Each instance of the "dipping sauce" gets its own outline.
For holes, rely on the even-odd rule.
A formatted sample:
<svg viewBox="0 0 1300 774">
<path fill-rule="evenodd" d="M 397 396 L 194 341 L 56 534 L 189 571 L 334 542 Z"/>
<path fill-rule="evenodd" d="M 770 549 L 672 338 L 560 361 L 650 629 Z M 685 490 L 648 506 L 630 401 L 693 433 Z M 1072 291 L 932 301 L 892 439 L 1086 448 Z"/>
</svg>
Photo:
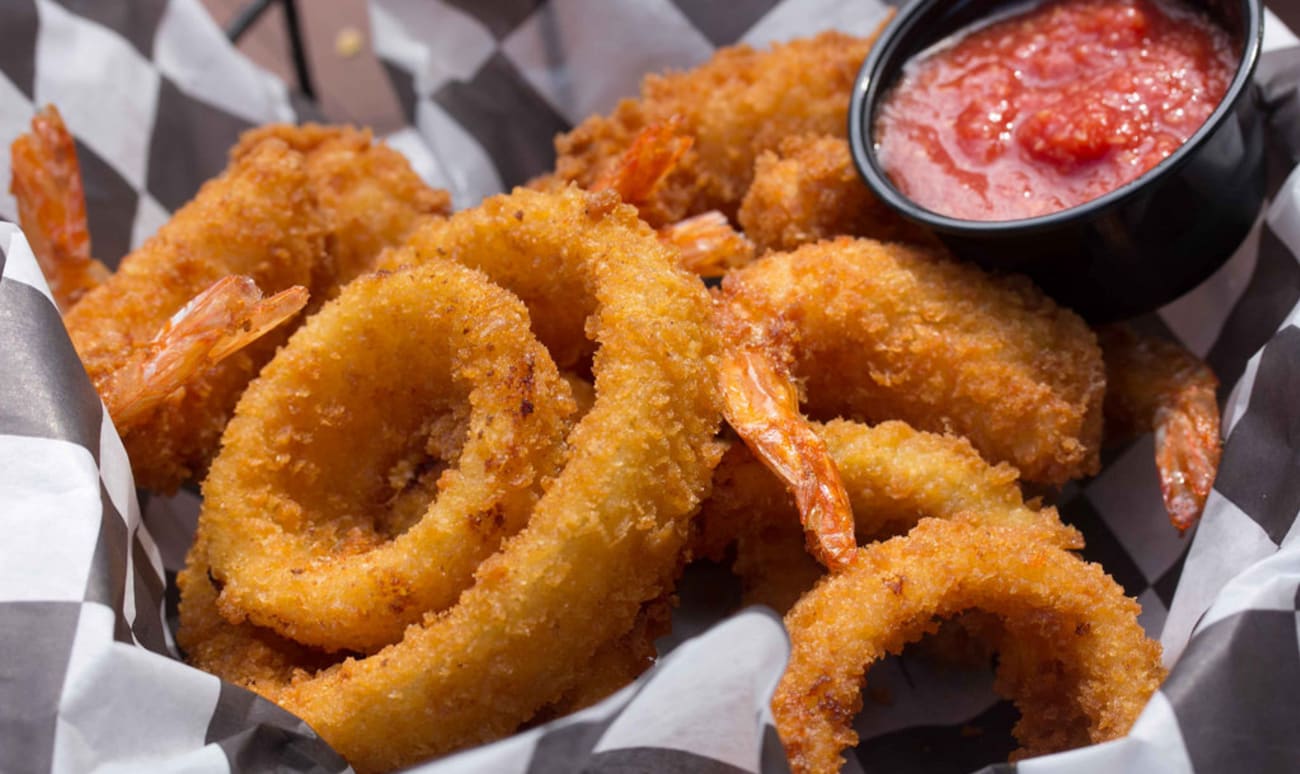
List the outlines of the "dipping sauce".
<svg viewBox="0 0 1300 774">
<path fill-rule="evenodd" d="M 879 160 L 900 191 L 919 204 L 940 214 L 971 220 L 1011 220 L 1054 212 L 1094 199 L 1142 175 L 1172 153 L 1202 125 L 1221 101 L 1236 72 L 1236 58 L 1229 35 L 1202 14 L 1165 0 L 1057 0 L 960 34 L 912 61 L 878 110 L 874 134 Z"/>
</svg>

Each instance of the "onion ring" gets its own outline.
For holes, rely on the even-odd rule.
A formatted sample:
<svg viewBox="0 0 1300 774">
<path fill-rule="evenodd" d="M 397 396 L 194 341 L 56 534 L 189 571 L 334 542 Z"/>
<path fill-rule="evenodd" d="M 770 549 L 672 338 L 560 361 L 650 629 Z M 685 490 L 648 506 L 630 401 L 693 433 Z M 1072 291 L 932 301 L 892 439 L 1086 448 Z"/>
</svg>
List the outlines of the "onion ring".
<svg viewBox="0 0 1300 774">
<path fill-rule="evenodd" d="M 601 345 L 594 366 L 598 401 L 570 435 L 571 458 L 535 509 L 526 529 L 480 566 L 473 586 L 443 615 L 408 630 L 402 642 L 366 659 L 349 661 L 286 688 L 275 700 L 303 718 L 359 769 L 384 769 L 508 733 L 577 682 L 588 659 L 602 644 L 629 631 L 643 603 L 662 595 L 677 571 L 690 517 L 707 485 L 718 454 L 713 439 L 721 417 L 716 380 L 716 341 L 703 284 L 674 266 L 672 254 L 615 194 L 591 195 L 568 188 L 555 196 L 523 191 L 487 200 L 480 208 L 453 216 L 426 255 L 471 258 L 498 282 L 518 290 L 491 269 L 509 268 L 502 276 L 551 278 L 549 282 L 588 289 L 593 334 Z M 538 649 L 539 637 L 559 647 Z"/>
<path fill-rule="evenodd" d="M 573 327 L 549 326 L 562 343 L 581 341 L 585 327 L 600 344 L 592 367 L 597 401 L 568 436 L 568 461 L 534 508 L 527 526 L 478 567 L 472 584 L 449 609 L 407 629 L 401 641 L 365 658 L 351 658 L 319 672 L 257 683 L 254 688 L 305 720 L 359 771 L 385 770 L 505 735 L 582 682 L 585 666 L 598 650 L 632 630 L 644 604 L 667 593 L 679 570 L 691 517 L 706 492 L 721 449 L 715 439 L 721 416 L 716 367 L 719 347 L 707 292 L 701 282 L 674 265 L 674 255 L 615 193 L 593 194 L 570 188 L 550 194 L 522 191 L 493 198 L 413 237 L 410 243 L 421 262 L 444 256 L 475 265 L 540 308 L 579 308 L 565 317 Z M 243 447 L 227 443 L 221 456 L 247 454 Z M 530 308 L 533 321 L 542 329 L 539 308 Z M 213 534 L 201 523 L 201 537 L 210 542 Z M 411 256 L 389 255 L 400 264 Z"/>
<path fill-rule="evenodd" d="M 1016 470 L 1007 464 L 991 465 L 963 438 L 919 431 L 900 421 L 889 421 L 870 427 L 843 419 L 811 426 L 824 442 L 843 480 L 851 504 L 857 537 L 864 543 L 906 533 L 923 517 L 947 519 L 960 518 L 1017 529 L 1066 549 L 1082 549 L 1083 541 L 1078 531 L 1061 523 L 1054 508 L 1024 502 Z M 714 488 L 697 521 L 699 534 L 693 545 L 695 552 L 721 562 L 729 545 L 736 544 L 732 570 L 743 580 L 745 604 L 765 604 L 784 614 L 825 572 L 804 548 L 794 500 L 775 476 L 740 443 L 727 451 L 715 472 Z"/>
<path fill-rule="evenodd" d="M 435 260 L 409 271 L 361 277 L 307 322 L 248 389 L 222 439 L 226 451 L 215 460 L 205 483 L 202 513 L 212 574 L 221 589 L 217 605 L 233 623 L 248 619 L 296 641 L 329 650 L 370 652 L 400 639 L 405 627 L 451 604 L 470 581 L 479 562 L 498 548 L 501 539 L 521 529 L 540 492 L 539 481 L 560 469 L 567 418 L 575 409 L 568 387 L 529 329 L 527 312 L 516 298 L 471 269 Z M 427 441 L 465 402 L 469 407 L 464 442 L 454 466 L 438 478 L 436 499 L 417 522 L 392 540 L 380 541 L 373 528 L 377 508 L 391 502 L 417 478 L 408 472 L 428 464 Z"/>
<path fill-rule="evenodd" d="M 248 623 L 233 624 L 217 611 L 217 588 L 212 584 L 206 552 L 206 541 L 200 531 L 177 581 L 180 592 L 180 617 L 184 623 L 178 632 L 178 642 L 188 663 L 222 679 L 258 693 L 271 694 L 284 688 L 296 675 L 317 672 L 342 661 L 344 654 L 332 654 L 308 647 Z M 556 700 L 541 708 L 525 725 L 533 726 L 564 717 L 601 701 L 634 680 L 652 666 L 657 656 L 655 640 L 670 631 L 671 597 L 667 596 L 646 602 L 630 631 L 602 645 L 590 658 L 577 682 Z"/>
<path fill-rule="evenodd" d="M 1206 363 L 1173 341 L 1138 333 L 1128 326 L 1114 324 L 1098 330 L 1107 372 L 1107 386 L 1104 405 L 1106 443 L 1114 443 L 1154 430 L 1156 451 L 1155 458 L 1164 505 L 1173 525 L 1183 534 L 1198 521 L 1216 476 L 1222 452 L 1220 417 L 1217 396 L 1219 381 Z"/>
<path fill-rule="evenodd" d="M 1013 528 L 926 519 L 907 535 L 859 550 L 847 571 L 827 576 L 791 610 L 784 620 L 792 639 L 792 656 L 771 704 L 779 732 L 794 772 L 838 771 L 843 749 L 858 740 L 849 724 L 862 705 L 862 675 L 873 662 L 938 629 L 936 620 L 976 608 L 996 615 L 1005 625 L 1011 668 L 1000 675 L 996 688 L 1016 700 L 1023 718 L 1014 731 L 1025 755 L 1036 755 L 1112 739 L 1125 734 L 1164 676 L 1159 644 L 1147 638 L 1137 621 L 1138 605 L 1098 566 Z"/>
<path fill-rule="evenodd" d="M 217 605 L 218 591 L 209 575 L 205 530 L 200 526 L 186 559 L 186 565 L 177 575 L 177 585 L 180 594 L 177 642 L 187 663 L 222 679 L 253 691 L 265 694 L 286 684 L 300 671 L 314 672 L 338 662 L 343 655 L 328 654 L 282 637 L 274 632 L 248 623 L 232 624 L 219 611 Z"/>
</svg>

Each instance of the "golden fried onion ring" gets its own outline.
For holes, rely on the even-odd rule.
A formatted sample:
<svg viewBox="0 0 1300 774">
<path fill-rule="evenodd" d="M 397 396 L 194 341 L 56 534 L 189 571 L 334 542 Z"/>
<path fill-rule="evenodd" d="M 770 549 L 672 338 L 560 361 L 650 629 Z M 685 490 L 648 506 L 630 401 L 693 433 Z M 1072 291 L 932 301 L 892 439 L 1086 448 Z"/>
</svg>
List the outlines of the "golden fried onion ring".
<svg viewBox="0 0 1300 774">
<path fill-rule="evenodd" d="M 370 652 L 400 639 L 405 627 L 454 603 L 480 562 L 498 548 L 502 538 L 521 529 L 540 492 L 539 481 L 560 469 L 566 417 L 575 410 L 569 388 L 530 331 L 527 312 L 519 300 L 475 271 L 439 260 L 410 271 L 364 277 L 349 285 L 340 299 L 311 318 L 249 388 L 223 438 L 224 447 L 204 485 L 203 523 L 212 575 L 221 590 L 217 605 L 232 623 L 247 619 L 301 643 L 331 650 Z M 388 541 L 372 524 L 414 479 L 410 471 L 428 463 L 428 427 L 465 409 L 468 427 L 456 464 L 438 477 L 436 498 L 415 525 Z"/>
<path fill-rule="evenodd" d="M 546 290 L 581 290 L 549 301 L 553 307 L 580 305 L 576 329 L 551 328 L 565 342 L 581 340 L 584 323 L 599 345 L 593 364 L 597 401 L 569 435 L 567 463 L 534 508 L 527 527 L 478 567 L 473 583 L 450 609 L 407 629 L 401 641 L 378 652 L 284 682 L 264 680 L 253 687 L 306 721 L 359 771 L 385 770 L 508 734 L 580 683 L 587 663 L 600 648 L 631 631 L 644 604 L 665 594 L 678 570 L 691 516 L 706 491 L 720 451 L 714 439 L 721 419 L 716 370 L 718 347 L 707 294 L 700 281 L 674 266 L 671 251 L 611 192 L 601 195 L 570 188 L 552 194 L 524 191 L 492 198 L 410 242 L 422 261 L 444 256 L 474 264 L 528 301 Z"/>
<path fill-rule="evenodd" d="M 842 750 L 858 741 L 850 723 L 862 705 L 862 675 L 873 662 L 938 629 L 938 619 L 977 608 L 1001 619 L 1009 642 L 995 688 L 1015 700 L 1022 716 L 1014 731 L 1022 747 L 1019 756 L 1036 755 L 1109 740 L 1125 734 L 1164 676 L 1158 643 L 1147 638 L 1137 621 L 1138 605 L 1099 567 L 1016 528 L 924 519 L 908 535 L 860 549 L 845 572 L 826 576 L 784 619 L 792 640 L 792 658 L 771 702 L 777 726 L 794 772 L 838 771 Z"/>
</svg>

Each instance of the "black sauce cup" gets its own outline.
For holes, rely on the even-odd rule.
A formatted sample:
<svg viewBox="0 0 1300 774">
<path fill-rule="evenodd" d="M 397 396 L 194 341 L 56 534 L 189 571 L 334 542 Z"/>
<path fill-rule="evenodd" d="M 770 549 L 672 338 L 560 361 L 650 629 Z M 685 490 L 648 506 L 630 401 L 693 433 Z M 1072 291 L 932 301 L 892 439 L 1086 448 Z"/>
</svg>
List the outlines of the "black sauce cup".
<svg viewBox="0 0 1300 774">
<path fill-rule="evenodd" d="M 1096 324 L 1145 313 L 1182 295 L 1210 276 L 1239 246 L 1257 218 L 1264 199 L 1263 122 L 1258 91 L 1251 80 L 1262 42 L 1262 0 L 1179 0 L 1208 12 L 1230 35 L 1239 53 L 1237 72 L 1225 96 L 1203 126 L 1174 153 L 1140 177 L 1096 199 L 1047 215 L 1005 221 L 975 221 L 946 216 L 922 207 L 900 192 L 881 167 L 872 138 L 877 108 L 910 59 L 932 45 L 996 13 L 1026 4 L 1023 0 L 916 0 L 902 9 L 882 33 L 857 78 L 850 108 L 849 133 L 854 161 L 867 184 L 889 207 L 933 231 L 955 254 L 990 269 L 1025 274 L 1056 299 Z"/>
</svg>

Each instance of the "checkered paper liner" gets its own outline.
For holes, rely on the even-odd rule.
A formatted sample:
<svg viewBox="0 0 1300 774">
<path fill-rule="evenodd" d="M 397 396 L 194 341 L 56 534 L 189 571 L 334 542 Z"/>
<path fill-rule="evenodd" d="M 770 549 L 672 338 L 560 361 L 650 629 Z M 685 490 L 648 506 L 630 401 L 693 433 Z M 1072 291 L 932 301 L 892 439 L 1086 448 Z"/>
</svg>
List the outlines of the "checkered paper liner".
<svg viewBox="0 0 1300 774">
<path fill-rule="evenodd" d="M 172 636 L 175 578 L 193 529 L 194 499 L 137 499 L 121 442 L 83 372 L 25 240 L 15 225 L 0 223 L 0 771 L 173 771 L 346 770 L 346 765 L 299 720 L 254 695 L 180 663 Z M 1273 118 L 1274 196 L 1252 235 L 1214 278 L 1140 324 L 1173 335 L 1210 362 L 1225 383 L 1224 461 L 1204 518 L 1192 541 L 1176 537 L 1163 516 L 1149 437 L 1117 452 L 1097 478 L 1070 492 L 1060 509 L 1087 536 L 1088 550 L 1143 606 L 1142 623 L 1164 643 L 1171 674 L 1126 739 L 984 771 L 1290 771 L 1300 759 L 1300 723 L 1289 709 L 1300 692 L 1300 529 L 1300 480 L 1294 475 L 1300 444 L 1300 175 L 1286 174 L 1300 158 L 1300 48 L 1277 18 L 1269 17 L 1259 82 Z M 726 4 L 682 0 L 501 2 L 374 0 L 371 17 L 375 42 L 410 124 L 388 138 L 430 183 L 448 188 L 461 208 L 551 167 L 553 134 L 633 93 L 644 72 L 698 65 L 720 46 L 742 41 L 757 45 L 832 28 L 870 32 L 887 8 L 878 0 L 751 0 Z M 196 0 L 3 0 L 0 7 L 0 140 L 7 148 L 40 104 L 57 103 L 78 142 L 96 254 L 109 263 L 138 244 L 225 164 L 225 149 L 249 126 L 304 116 L 284 85 L 235 53 Z M 720 571 L 694 567 L 684 582 L 673 644 L 687 637 L 642 680 L 589 710 L 488 746 L 417 767 L 426 772 L 677 771 L 776 772 L 787 770 L 766 703 L 785 661 L 787 644 L 777 618 L 760 610 L 727 617 L 733 599 L 715 589 Z M 1015 711 L 992 695 L 989 675 L 930 675 L 923 662 L 903 656 L 872 669 L 871 692 L 891 695 L 891 707 L 869 705 L 856 722 L 862 739 L 849 771 L 967 771 L 1007 756 Z M 14 200 L 0 191 L 0 218 L 13 219 Z M 9 178 L 8 153 L 0 153 L 0 180 Z"/>
</svg>

